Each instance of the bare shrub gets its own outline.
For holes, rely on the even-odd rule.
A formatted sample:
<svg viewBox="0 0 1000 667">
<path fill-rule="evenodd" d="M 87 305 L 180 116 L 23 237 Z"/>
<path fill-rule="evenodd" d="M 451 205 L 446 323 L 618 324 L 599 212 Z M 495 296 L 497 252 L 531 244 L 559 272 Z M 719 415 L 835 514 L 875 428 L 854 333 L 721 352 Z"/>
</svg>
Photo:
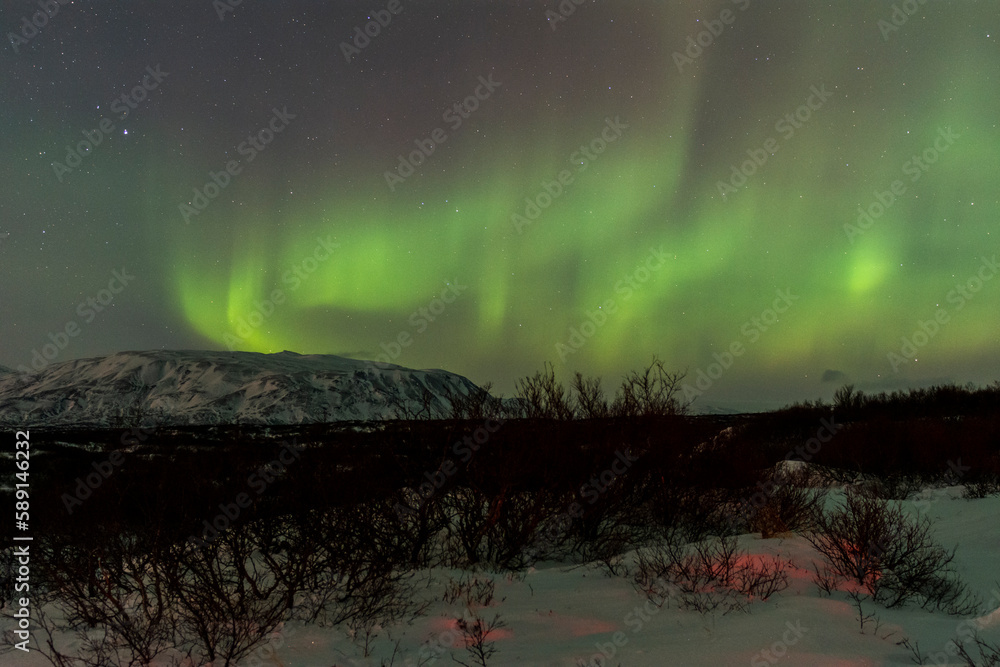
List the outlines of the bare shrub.
<svg viewBox="0 0 1000 667">
<path fill-rule="evenodd" d="M 953 566 L 954 552 L 935 544 L 930 534 L 930 522 L 927 516 L 914 520 L 904 513 L 897 504 L 890 504 L 877 497 L 877 491 L 870 487 L 850 488 L 840 507 L 817 517 L 817 529 L 806 534 L 807 539 L 826 559 L 829 569 L 823 577 L 847 580 L 862 586 L 875 601 L 887 607 L 895 607 L 911 601 L 956 615 L 970 612 L 976 602 L 965 584 L 958 579 Z M 828 588 L 832 585 L 830 581 L 822 581 L 817 570 L 817 585 Z"/>
<path fill-rule="evenodd" d="M 457 626 L 465 642 L 467 652 L 470 656 L 472 662 L 465 662 L 453 657 L 454 661 L 466 667 L 477 665 L 481 667 L 487 667 L 488 661 L 498 650 L 489 636 L 498 630 L 506 627 L 506 623 L 502 620 L 499 614 L 494 614 L 493 618 L 488 621 L 474 613 L 471 619 L 462 618 L 457 620 Z"/>
<path fill-rule="evenodd" d="M 563 420 L 580 419 L 598 419 L 612 417 L 652 417 L 685 414 L 689 406 L 678 399 L 685 374 L 667 371 L 662 361 L 655 357 L 643 371 L 631 371 L 626 375 L 610 403 L 602 390 L 599 378 L 585 378 L 579 373 L 575 374 L 572 386 L 575 395 L 571 395 L 555 377 L 554 366 L 547 361 L 543 370 L 530 377 L 519 380 L 516 386 L 514 401 L 515 409 L 509 414 L 514 417 Z"/>
<path fill-rule="evenodd" d="M 453 656 L 454 662 L 469 667 L 473 665 L 486 666 L 488 661 L 498 650 L 493 644 L 495 632 L 507 626 L 498 613 L 488 620 L 480 612 L 497 602 L 501 603 L 506 599 L 495 600 L 495 580 L 491 577 L 465 571 L 458 580 L 451 579 L 446 586 L 441 599 L 448 604 L 461 603 L 465 610 L 462 617 L 456 620 L 456 628 L 463 642 L 471 662 L 464 662 Z"/>
<path fill-rule="evenodd" d="M 578 563 L 596 563 L 610 576 L 627 575 L 627 566 L 623 554 L 642 544 L 655 540 L 661 533 L 654 525 L 649 515 L 647 487 L 643 483 L 642 475 L 632 474 L 642 470 L 636 467 L 607 481 L 597 481 L 607 470 L 595 474 L 573 493 L 569 506 L 580 508 L 567 527 L 566 534 L 567 557 Z"/>
<path fill-rule="evenodd" d="M 813 580 L 816 584 L 821 594 L 825 595 L 829 597 L 837 590 L 842 578 L 832 569 L 828 563 L 813 563 L 814 571 Z"/>
<path fill-rule="evenodd" d="M 576 372 L 572 386 L 576 393 L 576 409 L 578 417 L 584 419 L 599 419 L 611 416 L 611 407 L 601 387 L 600 378 L 585 378 L 580 372 Z"/>
<path fill-rule="evenodd" d="M 48 660 L 59 667 L 146 665 L 156 660 L 166 664 L 212 663 L 221 667 L 237 664 L 259 648 L 280 625 L 293 618 L 333 625 L 346 622 L 354 632 L 373 634 L 382 622 L 398 620 L 413 609 L 406 578 L 373 545 L 372 527 L 361 507 L 337 512 L 317 513 L 298 521 L 292 517 L 259 518 L 233 524 L 210 541 L 177 543 L 162 538 L 156 525 L 140 532 L 108 527 L 98 534 L 48 536 L 36 543 L 40 633 Z M 58 637 L 75 636 L 77 641 L 62 646 Z"/>
<path fill-rule="evenodd" d="M 641 372 L 631 371 L 625 377 L 611 407 L 611 413 L 618 417 L 666 416 L 687 413 L 688 405 L 680 401 L 678 396 L 685 373 L 670 372 L 665 369 L 662 361 L 654 357 L 650 365 Z"/>
<path fill-rule="evenodd" d="M 102 536 L 100 543 L 76 547 L 56 538 L 39 543 L 39 575 L 46 591 L 40 602 L 39 624 L 44 634 L 47 658 L 55 665 L 125 665 L 148 664 L 155 658 L 166 656 L 176 664 L 186 658 L 231 665 L 250 654 L 289 615 L 292 592 L 286 586 L 287 580 L 275 575 L 260 559 L 259 545 L 252 531 L 246 528 L 227 532 L 205 547 L 161 545 L 131 533 L 113 532 Z M 73 632 L 80 641 L 71 649 L 56 647 L 56 636 Z"/>
<path fill-rule="evenodd" d="M 637 569 L 634 579 L 635 585 L 649 597 L 663 588 L 663 581 L 670 588 L 680 607 L 706 613 L 721 609 L 724 614 L 734 610 L 747 611 L 749 603 L 757 599 L 765 600 L 788 586 L 787 569 L 789 562 L 777 558 L 771 563 L 750 557 L 748 553 L 738 548 L 736 538 L 732 536 L 710 539 L 685 546 L 678 533 L 670 533 L 666 540 L 656 546 L 640 550 L 637 555 Z"/>
<path fill-rule="evenodd" d="M 1000 495 L 1000 476 L 986 474 L 975 480 L 971 480 L 965 484 L 965 498 L 970 500 L 975 499 L 980 499 L 995 495 Z"/>
<path fill-rule="evenodd" d="M 484 566 L 496 571 L 521 570 L 528 566 L 530 558 L 527 548 L 536 542 L 536 537 L 548 520 L 559 512 L 560 504 L 554 494 L 548 491 L 529 492 L 516 490 L 505 486 L 489 493 L 479 488 L 461 488 L 444 495 L 442 500 L 443 510 L 447 517 L 444 557 L 447 564 L 453 567 Z"/>
<path fill-rule="evenodd" d="M 267 636 L 289 617 L 298 581 L 293 584 L 277 567 L 299 570 L 293 562 L 301 556 L 278 548 L 268 554 L 273 560 L 269 563 L 262 556 L 260 541 L 251 524 L 220 533 L 218 538 L 206 546 L 168 549 L 169 559 L 163 583 L 173 593 L 172 610 L 176 617 L 183 645 L 187 644 L 193 654 L 223 665 L 233 665 L 266 641 Z"/>
<path fill-rule="evenodd" d="M 958 649 L 957 656 L 963 660 L 968 667 L 1000 667 L 1000 644 L 990 644 L 977 634 L 972 637 L 972 643 L 979 656 L 973 656 L 966 643 L 962 643 L 958 644 Z"/>
<path fill-rule="evenodd" d="M 173 596 L 161 583 L 163 579 L 161 564 L 134 536 L 108 533 L 100 535 L 99 544 L 86 540 L 79 547 L 55 536 L 47 536 L 35 545 L 39 593 L 35 597 L 36 619 L 44 637 L 43 653 L 53 665 L 126 665 L 147 663 L 175 645 L 179 621 L 171 610 Z M 70 632 L 76 637 L 77 649 L 71 653 L 56 647 L 56 637 Z"/>
<path fill-rule="evenodd" d="M 1000 667 L 1000 644 L 991 644 L 982 638 L 978 633 L 974 633 L 970 639 L 972 646 L 979 656 L 974 656 L 969 647 L 969 640 L 963 641 L 949 641 L 948 652 L 954 651 L 953 655 L 961 659 L 966 667 Z M 908 638 L 904 637 L 898 644 L 908 649 L 911 654 L 911 660 L 918 665 L 928 664 L 931 660 L 936 658 L 922 652 L 918 641 L 912 641 Z"/>
<path fill-rule="evenodd" d="M 911 475 L 900 473 L 893 473 L 879 478 L 873 482 L 874 490 L 882 500 L 908 500 L 914 495 L 920 493 L 927 483 L 920 475 Z"/>
<path fill-rule="evenodd" d="M 854 415 L 869 403 L 870 399 L 860 390 L 856 391 L 853 384 L 847 384 L 837 389 L 834 394 L 833 399 L 834 409 L 845 417 Z"/>
<path fill-rule="evenodd" d="M 411 604 L 411 575 L 399 568 L 393 557 L 392 545 L 387 545 L 383 534 L 394 529 L 395 523 L 367 504 L 353 506 L 306 515 L 296 521 L 297 540 L 288 545 L 289 550 L 308 555 L 308 561 L 300 576 L 296 601 L 296 618 L 326 626 L 347 625 L 353 629 L 375 624 L 388 624 L 420 611 Z"/>
<path fill-rule="evenodd" d="M 0 551 L 0 610 L 6 610 L 8 606 L 13 606 L 13 601 L 20 596 L 15 595 L 15 582 L 17 566 L 17 562 L 14 553 L 15 549 L 4 549 Z M 0 502 L 7 500 L 7 493 L 0 496 Z"/>
<path fill-rule="evenodd" d="M 628 566 L 623 554 L 631 549 L 639 539 L 640 530 L 635 527 L 624 525 L 615 521 L 604 520 L 600 522 L 596 534 L 587 540 L 578 540 L 574 546 L 574 555 L 582 562 L 596 562 L 608 576 L 628 576 Z"/>
<path fill-rule="evenodd" d="M 807 484 L 809 473 L 805 471 L 799 471 L 785 475 L 777 480 L 771 478 L 758 485 L 762 490 L 750 496 L 750 506 L 746 512 L 748 529 L 752 532 L 760 532 L 765 539 L 780 533 L 815 529 L 816 516 L 821 512 L 827 493 L 823 490 L 810 489 Z"/>
<path fill-rule="evenodd" d="M 405 488 L 394 493 L 389 500 L 391 508 L 384 508 L 376 515 L 383 518 L 385 526 L 382 539 L 387 551 L 391 552 L 393 560 L 415 567 L 433 566 L 439 562 L 442 556 L 438 537 L 445 531 L 447 519 L 444 509 L 444 498 L 448 495 L 444 491 L 425 497 L 418 490 Z"/>
<path fill-rule="evenodd" d="M 554 367 L 550 362 L 546 362 L 544 370 L 536 373 L 533 377 L 520 379 L 517 383 L 515 390 L 515 402 L 518 407 L 516 416 L 532 419 L 533 418 L 565 420 L 574 419 L 575 410 L 565 389 L 555 378 Z"/>
<path fill-rule="evenodd" d="M 856 617 L 859 623 L 859 630 L 860 634 L 865 634 L 866 627 L 870 625 L 873 635 L 878 636 L 882 627 L 882 620 L 874 611 L 866 612 L 864 606 L 864 601 L 868 599 L 862 592 L 855 590 L 848 592 L 848 596 L 856 611 Z M 880 637 L 886 641 L 895 631 L 890 631 Z"/>
<path fill-rule="evenodd" d="M 449 605 L 461 601 L 466 608 L 478 607 L 488 607 L 494 602 L 495 594 L 495 581 L 489 576 L 481 577 L 465 572 L 459 580 L 452 579 L 448 583 L 442 596 L 442 600 Z"/>
<path fill-rule="evenodd" d="M 502 397 L 491 395 L 493 383 L 487 382 L 466 394 L 455 392 L 448 390 L 447 399 L 451 406 L 450 419 L 456 421 L 474 421 L 481 422 L 487 420 L 499 420 L 504 418 L 505 409 Z"/>
</svg>

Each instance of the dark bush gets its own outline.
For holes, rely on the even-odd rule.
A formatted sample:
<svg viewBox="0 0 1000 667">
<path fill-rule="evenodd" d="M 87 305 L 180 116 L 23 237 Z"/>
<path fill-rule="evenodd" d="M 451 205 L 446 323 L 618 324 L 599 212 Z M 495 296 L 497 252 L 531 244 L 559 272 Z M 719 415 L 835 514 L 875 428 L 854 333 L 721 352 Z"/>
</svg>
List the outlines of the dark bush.
<svg viewBox="0 0 1000 667">
<path fill-rule="evenodd" d="M 734 610 L 747 611 L 750 602 L 764 600 L 787 587 L 788 581 L 786 570 L 790 563 L 778 557 L 770 562 L 764 559 L 755 559 L 739 548 L 735 536 L 714 538 L 687 545 L 679 532 L 668 532 L 665 539 L 653 546 L 642 549 L 637 553 L 637 567 L 634 581 L 637 588 L 659 605 L 664 597 L 674 599 L 680 608 L 691 609 L 704 613 L 721 610 L 724 614 Z"/>
<path fill-rule="evenodd" d="M 848 488 L 846 497 L 838 508 L 818 516 L 816 530 L 805 537 L 825 557 L 827 568 L 817 572 L 817 583 L 827 591 L 835 586 L 838 579 L 848 580 L 862 586 L 875 601 L 887 607 L 896 607 L 912 601 L 953 614 L 969 613 L 975 607 L 975 600 L 964 583 L 958 578 L 953 565 L 954 551 L 948 551 L 934 542 L 930 534 L 930 520 L 925 516 L 914 520 L 896 505 L 880 500 L 872 487 Z"/>
<path fill-rule="evenodd" d="M 32 551 L 39 594 L 36 604 L 46 656 L 55 664 L 96 666 L 149 664 L 153 660 L 234 665 L 260 647 L 282 623 L 293 618 L 332 625 L 343 623 L 354 626 L 398 620 L 412 608 L 406 577 L 380 549 L 377 534 L 366 509 L 360 507 L 302 517 L 257 518 L 236 523 L 209 541 L 176 543 L 163 540 L 154 525 L 143 531 L 125 531 L 119 525 L 92 526 L 83 534 L 46 535 Z M 79 641 L 74 649 L 58 648 L 55 637 L 74 633 Z"/>
<path fill-rule="evenodd" d="M 826 495 L 825 491 L 809 488 L 809 473 L 803 470 L 785 474 L 777 478 L 774 474 L 768 475 L 751 495 L 744 509 L 747 517 L 747 527 L 752 532 L 760 532 L 762 537 L 766 539 L 780 533 L 813 530 L 816 526 L 816 517 L 822 510 Z"/>
</svg>

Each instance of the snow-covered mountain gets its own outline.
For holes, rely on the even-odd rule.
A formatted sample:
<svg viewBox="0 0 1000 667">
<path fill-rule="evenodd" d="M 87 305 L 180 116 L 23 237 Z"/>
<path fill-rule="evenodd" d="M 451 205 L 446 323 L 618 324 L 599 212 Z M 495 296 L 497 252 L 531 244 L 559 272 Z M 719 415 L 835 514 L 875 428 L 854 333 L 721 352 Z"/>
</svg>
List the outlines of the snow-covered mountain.
<svg viewBox="0 0 1000 667">
<path fill-rule="evenodd" d="M 301 355 L 291 352 L 272 354 L 212 351 L 171 351 L 120 352 L 109 356 L 55 363 L 34 376 L 16 372 L 0 373 L 0 423 L 12 426 L 132 426 L 150 424 L 194 425 L 217 424 L 290 424 L 337 421 L 405 418 L 420 412 L 428 395 L 433 415 L 443 415 L 450 406 L 448 395 L 467 394 L 478 389 L 469 379 L 443 370 L 413 370 L 399 366 L 328 355 Z"/>
</svg>

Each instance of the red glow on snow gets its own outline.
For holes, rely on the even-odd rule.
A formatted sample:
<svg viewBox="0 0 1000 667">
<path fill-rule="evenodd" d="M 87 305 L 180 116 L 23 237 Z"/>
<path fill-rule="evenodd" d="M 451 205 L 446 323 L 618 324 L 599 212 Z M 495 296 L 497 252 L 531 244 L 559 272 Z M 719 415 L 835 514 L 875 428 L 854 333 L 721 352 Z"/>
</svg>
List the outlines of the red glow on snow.
<svg viewBox="0 0 1000 667">
<path fill-rule="evenodd" d="M 813 653 L 796 653 L 795 657 L 802 660 L 798 664 L 810 665 L 812 667 L 871 667 L 875 664 L 874 661 L 862 658 L 839 658 Z"/>
<path fill-rule="evenodd" d="M 434 632 L 444 632 L 456 627 L 457 619 L 451 619 L 443 617 L 439 617 L 431 620 L 429 622 L 430 629 Z"/>
<path fill-rule="evenodd" d="M 817 601 L 825 613 L 852 618 L 856 616 L 856 609 L 846 602 L 829 599 L 822 599 Z"/>
<path fill-rule="evenodd" d="M 736 568 L 747 568 L 760 569 L 765 565 L 769 570 L 774 569 L 777 564 L 786 562 L 787 560 L 771 554 L 743 554 L 735 559 Z"/>
<path fill-rule="evenodd" d="M 430 622 L 432 632 L 441 640 L 440 644 L 455 646 L 463 642 L 466 646 L 474 642 L 471 637 L 466 636 L 459 624 L 464 619 L 458 618 L 438 618 Z M 513 638 L 513 632 L 507 628 L 497 628 L 486 633 L 484 640 L 488 642 Z M 472 618 L 465 621 L 469 633 L 475 632 L 473 626 L 476 621 Z M 482 619 L 482 623 L 488 626 L 492 619 L 492 616 Z"/>
<path fill-rule="evenodd" d="M 597 634 L 611 633 L 619 629 L 617 625 L 599 619 L 589 618 L 570 617 L 555 615 L 550 617 L 556 631 L 562 633 L 568 634 L 574 637 L 579 637 Z"/>
</svg>

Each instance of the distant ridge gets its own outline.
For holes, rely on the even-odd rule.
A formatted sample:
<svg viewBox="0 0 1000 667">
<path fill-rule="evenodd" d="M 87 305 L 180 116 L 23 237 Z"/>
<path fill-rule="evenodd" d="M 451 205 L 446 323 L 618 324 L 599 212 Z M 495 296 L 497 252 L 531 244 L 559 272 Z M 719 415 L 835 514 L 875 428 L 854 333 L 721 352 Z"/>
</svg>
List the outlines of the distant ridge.
<svg viewBox="0 0 1000 667">
<path fill-rule="evenodd" d="M 16 426 L 84 426 L 91 427 L 154 424 L 188 425 L 241 424 L 288 424 L 404 418 L 418 414 L 425 408 L 425 396 L 432 416 L 443 416 L 450 408 L 449 395 L 467 394 L 479 388 L 466 378 L 443 370 L 414 370 L 400 366 L 327 355 L 302 355 L 287 351 L 275 354 L 246 352 L 157 350 L 116 353 L 108 356 L 55 363 L 32 376 L 14 372 L 0 373 L 0 423 Z"/>
</svg>

